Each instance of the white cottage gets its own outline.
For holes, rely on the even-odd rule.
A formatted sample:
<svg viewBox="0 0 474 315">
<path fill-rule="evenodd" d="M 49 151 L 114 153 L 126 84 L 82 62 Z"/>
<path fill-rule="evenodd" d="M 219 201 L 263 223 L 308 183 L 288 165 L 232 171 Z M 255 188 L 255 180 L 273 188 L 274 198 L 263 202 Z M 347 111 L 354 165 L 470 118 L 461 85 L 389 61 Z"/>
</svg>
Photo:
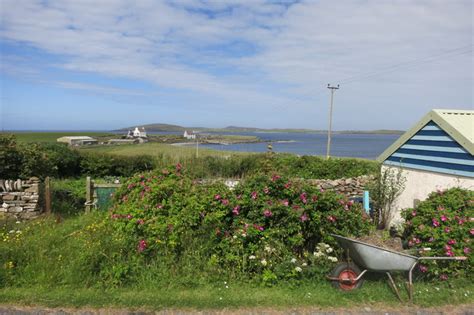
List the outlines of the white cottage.
<svg viewBox="0 0 474 315">
<path fill-rule="evenodd" d="M 147 138 L 147 134 L 144 127 L 141 128 L 141 131 L 137 126 L 133 132 L 133 136 L 136 138 Z"/>
<path fill-rule="evenodd" d="M 377 160 L 382 163 L 382 168 L 402 169 L 402 173 L 406 181 L 404 190 L 395 202 L 394 209 L 397 210 L 392 219 L 392 223 L 400 222 L 400 210 L 413 207 L 419 201 L 426 199 L 431 192 L 456 187 L 473 190 L 474 186 L 474 110 L 441 110 L 437 109 L 430 112 L 425 116 L 413 127 L 405 133 L 393 144 L 379 156 Z"/>
<path fill-rule="evenodd" d="M 189 132 L 186 130 L 185 129 L 183 136 L 184 138 L 189 139 L 194 139 L 196 138 L 196 134 L 193 132 Z"/>
</svg>

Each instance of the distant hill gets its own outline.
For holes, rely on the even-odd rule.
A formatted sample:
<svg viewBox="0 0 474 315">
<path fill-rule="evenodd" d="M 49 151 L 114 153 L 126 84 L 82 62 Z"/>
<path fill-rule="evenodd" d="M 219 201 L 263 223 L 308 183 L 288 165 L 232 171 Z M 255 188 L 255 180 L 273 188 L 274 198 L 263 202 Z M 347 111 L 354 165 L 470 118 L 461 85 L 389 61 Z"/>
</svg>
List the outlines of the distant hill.
<svg viewBox="0 0 474 315">
<path fill-rule="evenodd" d="M 171 132 L 175 131 L 178 132 L 186 130 L 186 128 L 181 126 L 176 125 L 159 123 L 154 124 L 136 125 L 132 127 L 128 127 L 119 129 L 116 131 L 123 131 L 134 130 L 136 126 L 140 128 L 143 127 L 149 132 Z"/>
<path fill-rule="evenodd" d="M 274 128 L 268 129 L 251 127 L 229 126 L 222 128 L 189 127 L 185 127 L 177 125 L 158 123 L 153 124 L 137 125 L 136 126 L 118 129 L 117 131 L 123 131 L 132 130 L 136 127 L 145 127 L 147 132 L 184 132 L 184 130 L 207 132 L 278 132 L 311 133 L 326 133 L 326 130 L 301 129 L 283 128 Z M 333 131 L 334 134 L 401 134 L 405 131 L 397 130 L 346 130 L 342 131 Z"/>
</svg>

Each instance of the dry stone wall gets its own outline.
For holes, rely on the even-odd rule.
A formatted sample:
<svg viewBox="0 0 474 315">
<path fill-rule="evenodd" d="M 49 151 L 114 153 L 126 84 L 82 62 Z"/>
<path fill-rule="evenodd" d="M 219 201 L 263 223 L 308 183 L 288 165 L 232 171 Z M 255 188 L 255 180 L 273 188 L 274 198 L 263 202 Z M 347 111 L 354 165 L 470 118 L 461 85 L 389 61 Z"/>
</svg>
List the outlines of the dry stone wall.
<svg viewBox="0 0 474 315">
<path fill-rule="evenodd" d="M 344 178 L 335 180 L 321 179 L 299 179 L 317 187 L 317 188 L 325 190 L 331 190 L 348 197 L 362 196 L 367 187 L 368 184 L 374 180 L 374 177 L 366 175 L 358 177 L 350 178 Z M 230 188 L 232 189 L 241 181 L 237 180 L 225 180 L 224 183 Z"/>
<path fill-rule="evenodd" d="M 27 180 L 6 180 L 0 179 L 0 214 L 4 214 L 10 216 L 22 219 L 29 219 L 34 218 L 40 215 L 42 211 L 40 204 L 40 181 L 37 177 L 33 177 Z"/>
<path fill-rule="evenodd" d="M 338 193 L 351 197 L 358 196 L 362 196 L 364 191 L 369 183 L 374 180 L 374 176 L 359 176 L 361 177 L 347 178 L 332 180 L 323 179 L 319 180 L 306 180 L 317 187 L 321 189 L 328 190 L 332 190 Z"/>
</svg>

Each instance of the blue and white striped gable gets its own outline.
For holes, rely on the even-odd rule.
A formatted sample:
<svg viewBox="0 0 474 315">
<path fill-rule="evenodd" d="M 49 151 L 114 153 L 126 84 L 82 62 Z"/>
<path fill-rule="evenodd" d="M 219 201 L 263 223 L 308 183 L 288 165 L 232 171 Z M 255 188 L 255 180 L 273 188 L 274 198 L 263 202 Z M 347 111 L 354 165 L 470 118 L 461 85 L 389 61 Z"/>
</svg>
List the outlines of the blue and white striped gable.
<svg viewBox="0 0 474 315">
<path fill-rule="evenodd" d="M 442 129 L 434 121 L 430 121 L 394 152 L 386 158 L 383 164 L 397 166 L 406 168 L 430 171 L 447 174 L 474 178 L 474 156 L 466 150 L 455 140 Z"/>
</svg>

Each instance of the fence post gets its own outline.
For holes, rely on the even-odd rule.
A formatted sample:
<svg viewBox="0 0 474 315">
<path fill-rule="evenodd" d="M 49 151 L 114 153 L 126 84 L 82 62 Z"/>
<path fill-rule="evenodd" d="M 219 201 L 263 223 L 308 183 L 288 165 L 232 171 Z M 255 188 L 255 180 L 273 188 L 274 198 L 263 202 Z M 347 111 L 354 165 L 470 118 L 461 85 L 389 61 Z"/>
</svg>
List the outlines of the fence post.
<svg viewBox="0 0 474 315">
<path fill-rule="evenodd" d="M 47 215 L 51 214 L 51 192 L 50 177 L 46 177 L 45 180 L 45 211 Z"/>
<path fill-rule="evenodd" d="M 88 213 L 91 211 L 92 197 L 92 196 L 91 177 L 89 175 L 86 179 L 86 203 L 85 212 Z"/>
</svg>

